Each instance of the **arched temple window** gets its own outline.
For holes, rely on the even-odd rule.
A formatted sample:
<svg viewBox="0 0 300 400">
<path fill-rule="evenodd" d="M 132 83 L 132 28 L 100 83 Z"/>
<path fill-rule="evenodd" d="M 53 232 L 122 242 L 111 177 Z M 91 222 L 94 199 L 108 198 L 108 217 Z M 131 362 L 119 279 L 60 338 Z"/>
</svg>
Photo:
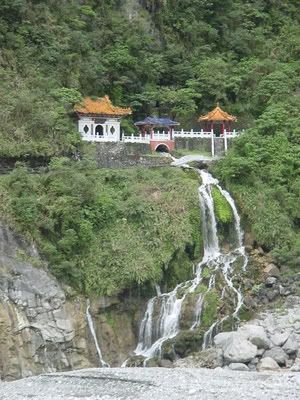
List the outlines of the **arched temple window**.
<svg viewBox="0 0 300 400">
<path fill-rule="evenodd" d="M 113 135 L 115 132 L 115 128 L 112 126 L 110 129 L 111 134 Z"/>
<path fill-rule="evenodd" d="M 103 129 L 102 125 L 97 125 L 95 131 L 96 135 L 101 136 L 103 136 Z"/>
<path fill-rule="evenodd" d="M 86 124 L 83 129 L 86 135 L 88 133 L 89 129 L 89 128 Z"/>
</svg>

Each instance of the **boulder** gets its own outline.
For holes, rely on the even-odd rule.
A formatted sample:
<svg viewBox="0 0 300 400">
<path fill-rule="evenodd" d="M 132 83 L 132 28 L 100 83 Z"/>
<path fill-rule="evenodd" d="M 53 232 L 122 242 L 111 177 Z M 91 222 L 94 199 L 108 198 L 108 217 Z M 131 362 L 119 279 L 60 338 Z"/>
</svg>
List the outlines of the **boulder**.
<svg viewBox="0 0 300 400">
<path fill-rule="evenodd" d="M 199 348 L 202 342 L 202 334 L 196 332 L 196 331 L 187 330 L 183 330 L 174 338 L 170 340 L 173 342 L 172 348 L 175 355 L 179 355 L 179 357 L 185 357 L 194 352 L 199 351 Z M 171 359 L 169 360 L 174 361 L 174 357 L 172 360 L 172 354 L 168 354 L 167 356 L 163 356 L 162 358 Z"/>
<path fill-rule="evenodd" d="M 300 322 L 296 322 L 294 326 L 294 328 L 295 332 L 300 334 Z"/>
<path fill-rule="evenodd" d="M 279 292 L 281 296 L 287 296 L 291 295 L 292 291 L 289 287 L 285 287 L 281 285 L 279 285 Z"/>
<path fill-rule="evenodd" d="M 221 349 L 217 348 L 210 348 L 200 352 L 197 356 L 197 367 L 204 368 L 212 368 L 212 369 L 223 366 L 223 353 Z"/>
<path fill-rule="evenodd" d="M 143 367 L 152 368 L 158 367 L 160 366 L 159 364 L 159 360 L 155 357 L 153 358 L 152 358 L 144 360 L 143 365 Z"/>
<path fill-rule="evenodd" d="M 300 372 L 300 358 L 296 358 L 296 359 L 292 367 L 291 366 L 291 371 L 296 372 Z"/>
<path fill-rule="evenodd" d="M 264 273 L 266 277 L 272 277 L 279 278 L 280 276 L 280 272 L 278 268 L 277 268 L 275 264 L 271 263 L 264 268 Z"/>
<path fill-rule="evenodd" d="M 269 350 L 267 350 L 264 354 L 264 358 L 271 358 L 276 361 L 279 365 L 285 365 L 285 363 L 288 358 L 288 357 L 284 350 L 280 347 L 274 347 Z"/>
<path fill-rule="evenodd" d="M 169 360 L 165 359 L 162 359 L 158 360 L 158 366 L 164 368 L 174 368 L 174 364 Z"/>
<path fill-rule="evenodd" d="M 145 357 L 140 355 L 135 355 L 126 360 L 126 367 L 142 367 L 146 364 L 148 367 L 148 360 L 145 359 Z M 146 362 L 144 361 L 146 360 Z M 155 366 L 157 366 L 156 364 Z"/>
<path fill-rule="evenodd" d="M 238 332 L 242 333 L 245 338 L 249 340 L 249 341 L 260 349 L 269 349 L 270 347 L 270 342 L 263 327 L 261 326 L 250 324 L 246 324 L 239 329 Z"/>
<path fill-rule="evenodd" d="M 267 287 L 271 287 L 276 284 L 277 280 L 277 278 L 272 276 L 268 276 L 265 281 L 265 284 Z"/>
<path fill-rule="evenodd" d="M 237 332 L 224 332 L 217 334 L 214 338 L 214 342 L 215 346 L 222 348 L 225 344 L 230 342 L 233 338 L 239 336 Z"/>
<path fill-rule="evenodd" d="M 286 368 L 291 368 L 294 364 L 294 360 L 290 358 L 291 359 L 287 359 L 285 365 Z"/>
<path fill-rule="evenodd" d="M 224 359 L 229 363 L 246 363 L 251 361 L 256 356 L 257 352 L 257 347 L 247 340 L 241 337 L 235 337 L 224 344 L 223 351 Z"/>
<path fill-rule="evenodd" d="M 280 293 L 281 292 L 277 289 L 269 289 L 266 294 L 267 297 L 270 302 L 274 301 L 279 295 Z"/>
<path fill-rule="evenodd" d="M 256 356 L 257 352 L 257 346 L 248 341 L 247 338 L 249 335 L 246 331 L 242 332 L 240 330 L 236 332 L 224 332 L 219 334 L 215 336 L 214 341 L 215 345 L 223 350 L 223 354 L 224 358 L 227 363 L 246 363 L 252 360 Z"/>
<path fill-rule="evenodd" d="M 187 357 L 182 359 L 178 359 L 175 363 L 176 367 L 187 368 L 207 368 L 214 369 L 223 366 L 223 351 L 219 348 L 213 347 L 202 351 L 198 353 L 195 353 Z"/>
<path fill-rule="evenodd" d="M 229 365 L 229 369 L 233 370 L 234 371 L 249 371 L 249 369 L 247 365 L 243 363 L 232 363 L 230 364 Z"/>
<path fill-rule="evenodd" d="M 289 355 L 295 354 L 297 353 L 299 348 L 299 344 L 297 341 L 295 334 L 291 334 L 283 346 L 283 350 Z"/>
<path fill-rule="evenodd" d="M 270 357 L 264 357 L 259 363 L 257 367 L 257 370 L 260 371 L 275 371 L 280 369 L 280 368 L 276 361 Z"/>
<path fill-rule="evenodd" d="M 272 335 L 270 339 L 274 344 L 276 346 L 282 346 L 287 340 L 290 334 L 290 332 L 285 332 L 281 333 L 277 332 Z"/>
<path fill-rule="evenodd" d="M 256 357 L 254 358 L 249 362 L 248 366 L 253 365 L 257 365 L 259 361 L 259 359 L 260 358 Z"/>
<path fill-rule="evenodd" d="M 257 251 L 260 256 L 264 256 L 265 253 L 263 249 L 261 248 L 263 247 L 258 247 Z"/>
</svg>

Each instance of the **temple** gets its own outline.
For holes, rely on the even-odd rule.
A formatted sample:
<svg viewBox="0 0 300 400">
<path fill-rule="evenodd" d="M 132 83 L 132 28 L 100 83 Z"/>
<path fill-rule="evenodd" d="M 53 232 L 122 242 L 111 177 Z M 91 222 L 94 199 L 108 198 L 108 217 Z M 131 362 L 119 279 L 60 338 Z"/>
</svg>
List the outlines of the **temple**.
<svg viewBox="0 0 300 400">
<path fill-rule="evenodd" d="M 83 102 L 75 106 L 75 111 L 78 117 L 78 129 L 84 141 L 109 141 L 116 142 L 121 140 L 120 121 L 121 117 L 129 115 L 132 113 L 131 108 L 124 108 L 113 106 L 108 96 L 104 96 L 103 98 L 99 98 L 93 99 L 88 97 L 83 100 Z"/>
<path fill-rule="evenodd" d="M 218 124 L 219 125 L 221 126 L 221 134 L 223 134 L 226 128 L 227 132 L 233 131 L 232 130 L 232 122 L 236 122 L 237 120 L 238 119 L 234 116 L 229 114 L 220 108 L 219 103 L 218 103 L 216 107 L 211 111 L 205 115 L 199 117 L 198 121 L 200 122 L 204 122 L 205 123 L 207 128 L 210 129 L 214 130 Z"/>
<path fill-rule="evenodd" d="M 88 97 L 75 106 L 75 111 L 78 117 L 78 129 L 84 141 L 95 142 L 110 142 L 141 143 L 148 144 L 151 151 L 170 152 L 174 150 L 176 146 L 176 140 L 179 147 L 181 139 L 191 140 L 189 139 L 205 139 L 204 143 L 210 142 L 210 148 L 213 158 L 216 153 L 220 153 L 219 149 L 221 144 L 224 153 L 228 148 L 228 140 L 239 135 L 239 132 L 232 128 L 232 124 L 237 121 L 236 117 L 229 114 L 220 108 L 219 104 L 211 111 L 205 115 L 200 116 L 198 120 L 202 125 L 201 130 L 175 130 L 179 123 L 166 117 L 164 118 L 150 116 L 141 121 L 135 122 L 135 126 L 139 129 L 139 133 L 129 135 L 120 130 L 120 119 L 133 113 L 130 108 L 123 108 L 114 106 L 108 96 L 93 99 Z"/>
<path fill-rule="evenodd" d="M 168 118 L 148 117 L 143 120 L 136 122 L 135 125 L 139 128 L 141 132 L 143 137 L 149 136 L 150 147 L 152 151 L 156 151 L 167 152 L 174 150 L 175 146 L 174 136 L 173 131 L 174 131 L 174 127 L 179 125 L 179 123 Z"/>
<path fill-rule="evenodd" d="M 206 131 L 210 130 L 214 137 L 224 137 L 224 143 L 225 153 L 227 150 L 228 145 L 227 138 L 232 137 L 237 136 L 236 130 L 232 130 L 232 123 L 237 121 L 237 118 L 234 116 L 229 114 L 220 108 L 219 103 L 217 103 L 217 106 L 211 111 L 205 115 L 199 117 L 198 121 L 204 123 Z M 213 149 L 212 152 L 213 154 Z"/>
</svg>

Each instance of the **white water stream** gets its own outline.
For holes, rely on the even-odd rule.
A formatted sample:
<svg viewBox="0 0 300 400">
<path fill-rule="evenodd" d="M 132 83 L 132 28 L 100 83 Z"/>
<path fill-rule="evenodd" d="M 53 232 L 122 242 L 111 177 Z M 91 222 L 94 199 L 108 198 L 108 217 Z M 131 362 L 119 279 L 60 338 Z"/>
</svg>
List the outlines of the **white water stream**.
<svg viewBox="0 0 300 400">
<path fill-rule="evenodd" d="M 89 310 L 90 310 L 90 303 L 89 299 L 87 299 L 87 303 L 86 314 L 88 325 L 94 341 L 96 349 L 99 359 L 100 363 L 100 367 L 110 367 L 110 365 L 105 362 L 103 358 L 101 350 L 96 334 L 92 317 Z"/>
<path fill-rule="evenodd" d="M 192 280 L 178 284 L 173 291 L 161 294 L 157 289 L 157 296 L 149 300 L 145 314 L 140 326 L 139 339 L 135 354 L 150 358 L 160 354 L 163 343 L 168 339 L 174 338 L 180 332 L 180 320 L 182 305 L 187 295 L 195 291 L 203 279 L 202 272 L 205 266 L 209 268 L 211 274 L 206 292 L 200 294 L 196 303 L 194 313 L 194 321 L 190 328 L 195 329 L 201 325 L 201 317 L 205 300 L 205 296 L 215 285 L 217 275 L 222 277 L 224 282 L 228 286 L 222 290 L 222 297 L 227 289 L 235 298 L 235 308 L 232 314 L 214 322 L 204 335 L 203 342 L 203 348 L 211 345 L 215 330 L 230 316 L 238 318 L 238 314 L 243 302 L 243 297 L 240 288 L 234 286 L 233 279 L 237 262 L 242 262 L 242 271 L 246 268 L 248 261 L 243 244 L 243 233 L 240 226 L 240 219 L 234 201 L 228 192 L 220 187 L 218 181 L 206 171 L 200 169 L 202 183 L 199 189 L 200 206 L 202 217 L 202 225 L 204 248 L 203 258 L 195 270 L 195 275 Z M 212 193 L 212 187 L 218 188 L 231 207 L 234 221 L 234 242 L 232 250 L 222 250 L 219 242 L 217 224 Z"/>
</svg>

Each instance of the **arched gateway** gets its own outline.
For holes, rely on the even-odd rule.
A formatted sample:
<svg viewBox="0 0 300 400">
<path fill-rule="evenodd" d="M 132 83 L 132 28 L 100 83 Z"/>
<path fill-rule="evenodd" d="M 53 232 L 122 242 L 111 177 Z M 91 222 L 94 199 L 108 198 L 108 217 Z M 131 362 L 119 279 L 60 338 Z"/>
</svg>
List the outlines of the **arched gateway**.
<svg viewBox="0 0 300 400">
<path fill-rule="evenodd" d="M 166 144 L 161 143 L 157 145 L 155 149 L 156 152 L 165 153 L 169 153 L 170 151 L 170 150 L 167 144 Z"/>
</svg>

